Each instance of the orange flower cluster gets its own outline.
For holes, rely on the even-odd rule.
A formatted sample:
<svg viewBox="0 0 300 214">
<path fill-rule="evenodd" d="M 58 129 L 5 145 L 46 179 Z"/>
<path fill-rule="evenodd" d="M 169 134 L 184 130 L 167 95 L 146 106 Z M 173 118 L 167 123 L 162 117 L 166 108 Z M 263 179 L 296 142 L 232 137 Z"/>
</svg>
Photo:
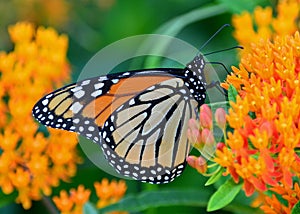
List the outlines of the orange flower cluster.
<svg viewBox="0 0 300 214">
<path fill-rule="evenodd" d="M 67 181 L 69 177 L 74 175 L 76 171 L 76 165 L 80 160 L 75 150 L 77 143 L 76 135 L 52 129 L 47 133 L 41 133 L 38 125 L 32 117 L 31 110 L 36 101 L 43 95 L 62 83 L 62 81 L 67 80 L 70 72 L 66 57 L 67 45 L 67 37 L 63 35 L 59 36 L 53 29 L 40 27 L 36 30 L 30 23 L 19 23 L 9 28 L 10 37 L 15 44 L 14 50 L 10 53 L 0 52 L 0 162 L 0 187 L 5 194 L 9 194 L 14 191 L 18 191 L 17 203 L 21 203 L 25 209 L 31 208 L 31 200 L 40 200 L 43 194 L 47 195 L 51 195 L 51 188 L 58 185 L 60 180 Z"/>
<path fill-rule="evenodd" d="M 253 15 L 247 12 L 244 12 L 240 15 L 234 15 L 232 21 L 235 29 L 234 35 L 240 45 L 244 46 L 245 50 L 242 51 L 242 53 L 247 53 L 248 48 L 250 48 L 251 44 L 258 42 L 262 39 L 272 39 L 276 35 L 290 35 L 294 33 L 297 29 L 297 19 L 299 14 L 300 6 L 299 1 L 295 0 L 284 1 L 280 0 L 277 9 L 277 16 L 275 17 L 271 16 L 273 12 L 271 7 L 263 8 L 259 6 L 255 8 Z M 254 29 L 254 25 L 256 25 L 257 30 Z"/>
<path fill-rule="evenodd" d="M 236 28 L 235 36 L 246 49 L 242 56 L 239 68 L 233 67 L 233 72 L 222 85 L 227 90 L 230 84 L 236 88 L 239 94 L 235 103 L 231 102 L 231 107 L 226 118 L 233 131 L 228 133 L 224 145 L 217 150 L 215 161 L 226 169 L 226 174 L 230 174 L 235 181 L 243 180 L 245 192 L 249 196 L 255 191 L 263 193 L 268 190 L 273 192 L 271 197 L 264 194 L 261 209 L 268 213 L 290 213 L 292 208 L 299 199 L 299 185 L 293 182 L 300 176 L 300 157 L 299 153 L 300 141 L 300 39 L 299 32 L 295 32 L 297 25 L 295 21 L 299 14 L 300 3 L 293 1 L 281 1 L 278 6 L 278 18 L 272 18 L 272 12 L 270 8 L 263 9 L 259 7 L 255 10 L 254 15 L 257 27 L 257 33 L 253 29 L 252 16 L 247 13 L 234 17 L 233 21 Z M 274 29 L 275 33 L 271 31 L 270 26 Z"/>
<path fill-rule="evenodd" d="M 60 197 L 54 196 L 53 200 L 59 210 L 64 214 L 79 214 L 83 212 L 83 206 L 89 199 L 90 194 L 91 190 L 85 190 L 83 186 L 79 185 L 77 191 L 73 189 L 70 190 L 70 194 L 69 197 L 67 193 L 64 189 L 60 193 Z M 126 184 L 122 179 L 118 182 L 114 181 L 109 182 L 105 177 L 101 182 L 102 183 L 97 182 L 93 183 L 96 190 L 96 193 L 99 199 L 97 203 L 97 208 L 102 208 L 109 205 L 117 202 L 123 197 L 125 193 L 127 188 Z M 127 214 L 127 212 L 120 212 L 116 211 L 114 212 L 110 212 L 110 214 Z"/>
<path fill-rule="evenodd" d="M 83 206 L 89 199 L 91 191 L 87 189 L 85 189 L 83 185 L 79 185 L 77 189 L 72 189 L 70 190 L 70 194 L 69 196 L 65 190 L 60 191 L 60 197 L 55 196 L 54 195 L 53 200 L 55 204 L 62 214 L 82 214 L 83 212 Z"/>
<path fill-rule="evenodd" d="M 97 203 L 97 207 L 100 208 L 104 207 L 110 204 L 115 203 L 121 199 L 125 193 L 127 188 L 126 183 L 122 180 L 121 180 L 118 182 L 117 182 L 113 180 L 110 184 L 109 181 L 106 179 L 104 179 L 100 182 L 102 183 L 96 182 L 94 184 L 94 188 L 95 186 L 97 197 L 98 195 L 99 200 Z"/>
<path fill-rule="evenodd" d="M 293 207 L 300 199 L 300 192 L 299 183 L 295 183 L 293 187 L 285 186 L 284 185 L 271 188 L 269 189 L 272 191 L 280 196 L 281 197 L 276 197 L 274 193 L 271 197 L 265 197 L 265 201 L 261 208 L 265 213 L 275 214 L 279 213 L 283 213 L 290 214 Z M 288 202 L 288 206 L 284 206 L 282 203 L 279 198 L 281 198 Z"/>
</svg>

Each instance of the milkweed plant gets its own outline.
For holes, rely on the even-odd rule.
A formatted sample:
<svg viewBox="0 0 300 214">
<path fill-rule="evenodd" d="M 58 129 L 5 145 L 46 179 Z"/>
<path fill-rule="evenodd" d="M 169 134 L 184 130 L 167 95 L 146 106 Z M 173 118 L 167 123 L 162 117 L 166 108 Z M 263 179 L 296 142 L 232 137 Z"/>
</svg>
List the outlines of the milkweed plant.
<svg viewBox="0 0 300 214">
<path fill-rule="evenodd" d="M 300 98 L 299 89 L 300 53 L 300 37 L 298 29 L 299 9 L 299 1 L 280 1 L 277 7 L 277 16 L 273 18 L 274 11 L 269 7 L 256 7 L 253 14 L 246 12 L 233 17 L 233 24 L 235 28 L 234 36 L 244 48 L 240 53 L 240 63 L 238 67 L 232 67 L 232 72 L 220 86 L 228 91 L 229 107 L 227 114 L 223 109 L 217 109 L 215 116 L 216 123 L 223 131 L 224 137 L 222 142 L 215 142 L 216 150 L 214 157 L 210 160 L 213 164 L 208 165 L 202 156 L 198 157 L 191 156 L 187 159 L 189 164 L 203 174 L 207 173 L 209 167 L 215 164 L 219 166 L 210 178 L 210 181 L 216 180 L 216 175 L 221 172 L 223 176 L 228 176 L 228 180 L 211 198 L 208 205 L 208 210 L 215 210 L 225 205 L 219 201 L 223 196 L 233 198 L 235 188 L 242 188 L 246 196 L 255 196 L 251 206 L 258 207 L 265 213 L 299 213 L 298 203 L 300 194 L 299 187 L 300 158 L 299 154 L 300 140 Z M 213 125 L 212 119 L 212 112 L 208 106 L 202 106 L 200 110 L 200 123 L 190 121 L 189 137 L 198 144 L 212 143 L 213 139 L 212 129 Z M 229 192 L 226 186 L 230 186 L 233 190 Z"/>
<path fill-rule="evenodd" d="M 60 35 L 52 28 L 39 27 L 35 29 L 32 23 L 21 22 L 9 27 L 10 38 L 15 43 L 14 50 L 9 53 L 0 52 L 0 69 L 1 73 L 0 86 L 0 94 L 1 98 L 0 107 L 0 131 L 0 186 L 4 195 L 14 195 L 16 203 L 21 203 L 24 209 L 29 209 L 32 205 L 32 200 L 42 200 L 47 196 L 52 195 L 52 188 L 57 187 L 62 181 L 69 182 L 76 173 L 78 164 L 82 162 L 76 147 L 78 143 L 76 134 L 52 129 L 41 133 L 40 128 L 31 115 L 32 106 L 41 96 L 69 79 L 70 73 L 70 66 L 66 58 L 68 39 L 66 35 Z M 58 209 L 63 213 L 82 213 L 83 205 L 89 200 L 90 189 L 85 189 L 83 185 L 79 185 L 77 189 L 71 189 L 69 194 L 62 189 L 59 196 L 54 196 L 53 200 Z M 126 191 L 126 185 L 124 181 L 112 181 L 104 180 L 94 183 L 95 190 L 99 200 L 96 205 L 100 208 L 119 200 Z"/>
<path fill-rule="evenodd" d="M 263 213 L 299 213 L 300 190 L 299 186 L 300 164 L 299 148 L 300 144 L 300 84 L 299 75 L 300 69 L 299 0 L 279 1 L 275 11 L 270 7 L 256 7 L 252 13 L 246 12 L 233 16 L 234 37 L 244 49 L 239 51 L 239 66 L 231 68 L 231 72 L 221 84 L 228 94 L 228 109 L 218 108 L 213 112 L 209 104 L 205 104 L 200 107 L 199 120 L 189 120 L 188 137 L 200 154 L 208 153 L 211 155 L 191 155 L 187 157 L 187 163 L 201 174 L 208 177 L 206 185 L 211 185 L 223 181 L 216 192 L 211 195 L 207 205 L 207 211 L 219 210 L 229 204 L 240 191 L 252 199 L 251 207 L 260 209 Z M 87 210 L 95 210 L 126 200 L 127 185 L 124 180 L 109 180 L 105 178 L 94 183 L 94 188 L 86 187 L 82 184 L 69 190 L 61 190 L 59 194 L 53 195 L 53 189 L 59 186 L 61 182 L 72 182 L 72 177 L 76 175 L 78 165 L 83 161 L 78 151 L 76 135 L 53 129 L 42 130 L 31 116 L 31 108 L 41 96 L 68 81 L 71 70 L 66 55 L 68 47 L 68 36 L 58 34 L 54 28 L 37 27 L 27 22 L 20 22 L 9 27 L 8 31 L 15 48 L 9 52 L 0 51 L 0 186 L 2 195 L 13 198 L 15 202 L 22 205 L 24 209 L 31 209 L 32 201 L 50 199 L 47 203 L 53 203 L 61 213 L 82 213 Z M 214 135 L 216 129 L 222 130 L 222 137 L 217 141 Z M 89 197 L 94 192 L 98 201 L 91 202 Z M 114 211 L 110 213 L 128 213 L 125 206 L 124 210 Z"/>
</svg>

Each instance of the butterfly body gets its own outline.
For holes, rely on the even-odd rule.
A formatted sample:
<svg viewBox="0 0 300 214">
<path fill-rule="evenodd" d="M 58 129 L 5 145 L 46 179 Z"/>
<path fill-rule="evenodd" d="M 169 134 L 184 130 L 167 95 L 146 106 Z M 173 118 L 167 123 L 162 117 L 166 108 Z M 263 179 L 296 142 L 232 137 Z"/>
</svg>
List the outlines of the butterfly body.
<svg viewBox="0 0 300 214">
<path fill-rule="evenodd" d="M 38 102 L 33 109 L 33 115 L 42 124 L 55 128 L 76 132 L 100 145 L 107 160 L 119 174 L 138 180 L 151 183 L 168 183 L 181 174 L 185 166 L 185 159 L 191 148 L 186 136 L 188 120 L 196 117 L 194 109 L 203 104 L 206 98 L 205 89 L 206 83 L 202 73 L 206 62 L 201 55 L 196 57 L 184 69 L 164 68 L 132 71 L 91 78 L 66 86 L 47 95 Z"/>
</svg>

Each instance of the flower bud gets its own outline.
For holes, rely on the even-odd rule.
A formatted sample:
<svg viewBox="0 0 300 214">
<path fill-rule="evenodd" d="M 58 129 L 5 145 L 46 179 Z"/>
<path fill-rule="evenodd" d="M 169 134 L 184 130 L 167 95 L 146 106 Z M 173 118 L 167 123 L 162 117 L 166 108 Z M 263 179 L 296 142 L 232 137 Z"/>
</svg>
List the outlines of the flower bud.
<svg viewBox="0 0 300 214">
<path fill-rule="evenodd" d="M 223 130 L 225 129 L 226 123 L 226 113 L 224 109 L 222 108 L 218 108 L 215 113 L 215 119 L 218 126 Z"/>
<path fill-rule="evenodd" d="M 198 172 L 202 174 L 206 172 L 207 170 L 207 165 L 206 161 L 203 157 L 199 156 L 201 157 L 192 156 L 188 156 L 186 159 L 187 163 L 192 167 L 196 169 Z"/>
<path fill-rule="evenodd" d="M 199 119 L 200 117 L 200 123 L 201 127 L 205 128 L 209 128 L 210 130 L 212 127 L 212 114 L 211 109 L 207 106 L 209 105 L 203 104 L 200 108 L 200 114 Z"/>
<path fill-rule="evenodd" d="M 191 155 L 187 157 L 186 160 L 189 165 L 193 168 L 195 168 L 196 162 L 197 157 L 195 156 L 194 156 Z"/>
<path fill-rule="evenodd" d="M 202 130 L 201 135 L 201 142 L 203 142 L 205 144 L 214 144 L 215 141 L 212 131 L 206 128 Z"/>
<path fill-rule="evenodd" d="M 200 126 L 199 127 L 199 122 L 193 118 L 191 118 L 188 123 L 188 127 L 191 129 L 195 129 L 199 130 Z"/>
<path fill-rule="evenodd" d="M 190 129 L 190 127 L 187 131 L 187 135 L 189 142 L 193 144 L 198 143 L 200 143 L 200 131 L 195 129 Z"/>
<path fill-rule="evenodd" d="M 201 142 L 200 141 L 200 129 L 199 122 L 192 118 L 192 119 L 189 120 L 188 125 L 187 136 L 189 140 L 189 142 L 193 144 Z"/>
<path fill-rule="evenodd" d="M 203 104 L 202 106 L 201 104 L 200 111 L 201 112 L 206 112 L 204 113 L 208 114 L 209 117 L 212 118 L 212 112 L 210 108 L 207 104 Z"/>
<path fill-rule="evenodd" d="M 217 150 L 218 150 L 222 151 L 225 146 L 226 145 L 222 142 L 218 142 L 216 146 Z"/>
</svg>

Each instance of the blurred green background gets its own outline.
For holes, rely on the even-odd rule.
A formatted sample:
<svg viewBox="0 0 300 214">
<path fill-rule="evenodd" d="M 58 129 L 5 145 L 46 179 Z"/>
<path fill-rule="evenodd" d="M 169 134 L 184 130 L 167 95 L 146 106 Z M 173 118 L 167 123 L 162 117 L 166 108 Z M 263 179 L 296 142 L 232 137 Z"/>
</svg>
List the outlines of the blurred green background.
<svg viewBox="0 0 300 214">
<path fill-rule="evenodd" d="M 72 79 L 75 80 L 86 63 L 100 49 L 115 41 L 134 35 L 156 33 L 167 34 L 183 40 L 198 48 L 213 35 L 216 30 L 226 23 L 230 23 L 233 14 L 242 12 L 244 10 L 252 11 L 256 5 L 272 5 L 272 1 L 222 0 L 217 1 L 205 0 L 167 0 L 163 1 L 155 0 L 76 0 L 72 1 L 62 0 L 13 0 L 9 1 L 0 0 L 0 49 L 4 51 L 10 51 L 13 47 L 9 39 L 7 31 L 8 26 L 17 22 L 25 20 L 33 22 L 37 26 L 41 25 L 53 27 L 60 33 L 68 34 L 69 40 L 68 58 L 72 68 Z M 203 194 L 203 198 L 199 198 L 203 206 L 196 205 L 180 206 L 171 206 L 147 209 L 136 213 L 206 213 L 205 209 L 208 198 L 217 188 L 218 184 L 204 188 L 204 184 L 207 179 L 188 166 L 184 173 L 172 183 L 165 185 L 150 185 L 128 180 L 126 182 L 128 186 L 127 194 L 133 194 L 149 190 L 188 189 L 197 190 Z M 57 195 L 61 189 L 69 189 L 83 183 L 88 188 L 93 189 L 93 183 L 105 177 L 113 180 L 113 177 L 105 173 L 93 165 L 82 151 L 84 163 L 78 166 L 78 173 L 70 183 L 62 183 L 59 187 L 54 189 L 53 195 Z M 234 28 L 226 28 L 204 48 L 206 53 L 231 47 L 237 45 L 232 35 Z M 45 213 L 49 212 L 42 201 L 33 203 L 31 210 L 25 211 L 20 206 L 13 203 L 7 205 L 0 209 L 0 213 Z M 235 50 L 224 53 L 210 55 L 208 60 L 221 62 L 229 69 L 231 65 L 238 65 L 237 52 Z M 230 206 L 217 213 L 239 213 L 237 207 L 250 201 L 241 193 L 233 204 L 234 207 Z M 221 67 L 220 72 L 221 79 L 227 74 Z M 91 201 L 96 201 L 96 195 L 91 195 Z"/>
</svg>

